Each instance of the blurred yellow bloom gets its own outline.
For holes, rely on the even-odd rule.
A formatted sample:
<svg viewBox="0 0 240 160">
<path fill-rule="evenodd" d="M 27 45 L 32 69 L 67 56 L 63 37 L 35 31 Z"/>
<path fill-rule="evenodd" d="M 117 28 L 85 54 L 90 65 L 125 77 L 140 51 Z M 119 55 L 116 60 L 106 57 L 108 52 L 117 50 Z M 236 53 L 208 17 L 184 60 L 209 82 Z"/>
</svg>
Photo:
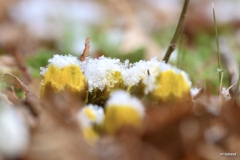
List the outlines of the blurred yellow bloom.
<svg viewBox="0 0 240 160">
<path fill-rule="evenodd" d="M 183 98 L 186 96 L 190 96 L 190 86 L 181 72 L 179 73 L 177 73 L 172 70 L 166 70 L 168 71 L 160 72 L 155 78 L 155 85 L 156 85 L 155 89 L 151 92 L 151 97 L 152 95 L 154 99 L 161 100 L 165 102 L 170 101 L 177 99 Z"/>
<path fill-rule="evenodd" d="M 96 117 L 97 119 L 96 115 L 97 116 L 92 109 L 92 108 L 89 107 L 87 108 L 82 112 L 92 121 L 96 121 Z"/>
<path fill-rule="evenodd" d="M 102 124 L 104 117 L 104 113 L 103 108 L 96 105 L 89 104 L 81 109 L 78 115 L 78 118 L 81 125 L 83 136 L 86 140 L 86 141 L 91 143 L 97 141 L 99 137 L 100 128 Z"/>
<path fill-rule="evenodd" d="M 91 127 L 86 127 L 88 128 L 84 128 L 82 132 L 83 132 L 83 136 L 87 142 L 91 143 L 97 141 L 99 138 L 99 134 Z"/>
<path fill-rule="evenodd" d="M 110 134 L 114 134 L 115 133 L 120 129 L 125 126 L 141 127 L 144 115 L 144 108 L 139 99 L 136 98 L 129 95 L 127 92 L 123 91 L 115 91 L 108 100 L 105 107 L 105 116 L 103 124 L 103 129 L 106 133 Z"/>
<path fill-rule="evenodd" d="M 104 127 L 105 132 L 109 134 L 113 134 L 119 129 L 124 126 L 129 125 L 137 127 L 140 127 L 142 123 L 142 117 L 141 117 L 136 109 L 132 108 L 132 106 L 123 106 L 113 105 L 107 107 L 105 112 Z"/>
<path fill-rule="evenodd" d="M 67 66 L 63 68 L 59 68 L 52 64 L 48 67 L 48 68 L 44 76 L 43 85 L 41 89 L 41 93 L 40 94 L 42 98 L 49 88 L 45 88 L 50 84 L 52 90 L 56 92 L 61 91 L 67 89 L 73 92 L 80 93 L 87 89 L 86 88 L 87 84 L 86 79 L 81 70 L 79 66 L 72 64 Z"/>
</svg>

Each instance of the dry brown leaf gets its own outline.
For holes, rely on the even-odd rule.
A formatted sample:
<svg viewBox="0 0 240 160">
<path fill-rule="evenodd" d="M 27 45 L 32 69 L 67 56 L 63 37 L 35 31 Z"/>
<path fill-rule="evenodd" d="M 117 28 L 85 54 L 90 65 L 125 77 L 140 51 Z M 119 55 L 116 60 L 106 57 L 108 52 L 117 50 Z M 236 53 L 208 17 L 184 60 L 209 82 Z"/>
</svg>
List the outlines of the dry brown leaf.
<svg viewBox="0 0 240 160">
<path fill-rule="evenodd" d="M 16 87 L 22 89 L 25 93 L 25 100 L 24 98 L 25 103 L 29 104 L 30 110 L 34 113 L 32 114 L 36 115 L 41 112 L 42 108 L 41 104 L 40 106 L 40 101 L 38 97 L 38 96 L 34 95 L 36 94 L 32 92 L 30 88 L 21 81 L 15 76 L 10 73 L 6 73 L 8 74 L 5 74 L 0 77 L 2 79 L 0 80 L 4 82 L 9 86 L 11 86 Z"/>
<path fill-rule="evenodd" d="M 14 86 L 19 88 L 21 89 L 27 94 L 31 93 L 31 91 L 27 85 L 26 85 L 22 82 L 15 76 L 10 73 L 6 73 L 8 74 L 5 74 L 1 76 L 1 80 L 6 83 L 6 84 L 10 86 Z"/>
</svg>

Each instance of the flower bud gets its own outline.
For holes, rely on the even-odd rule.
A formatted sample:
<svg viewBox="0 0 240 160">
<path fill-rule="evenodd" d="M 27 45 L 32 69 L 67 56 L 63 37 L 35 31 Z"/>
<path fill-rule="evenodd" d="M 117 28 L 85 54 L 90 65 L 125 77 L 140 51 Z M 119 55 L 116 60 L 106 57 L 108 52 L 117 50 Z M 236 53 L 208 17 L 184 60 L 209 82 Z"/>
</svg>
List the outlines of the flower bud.
<svg viewBox="0 0 240 160">
<path fill-rule="evenodd" d="M 126 69 L 125 65 L 121 63 L 119 59 L 113 59 L 102 56 L 97 59 L 90 58 L 86 58 L 81 64 L 82 69 L 83 68 L 84 75 L 85 75 L 88 81 L 89 92 L 88 97 L 88 103 L 96 104 L 102 106 L 103 106 L 106 101 L 110 96 L 111 93 L 116 90 L 121 89 L 125 89 L 125 86 L 123 77 L 123 73 Z"/>
<path fill-rule="evenodd" d="M 81 109 L 78 115 L 78 119 L 80 123 L 82 129 L 83 137 L 89 142 L 93 142 L 97 140 L 99 138 L 100 130 L 104 117 L 104 112 L 102 107 L 95 105 L 89 104 Z"/>
<path fill-rule="evenodd" d="M 182 100 L 186 98 L 190 99 L 190 84 L 189 84 L 187 79 L 184 76 L 182 72 L 180 72 L 178 73 L 173 70 L 166 70 L 168 71 L 160 72 L 156 75 L 155 80 L 153 83 L 155 84 L 155 88 L 150 92 L 151 98 L 157 100 L 165 102 L 174 102 L 177 100 Z"/>
<path fill-rule="evenodd" d="M 79 63 L 80 63 L 76 57 L 69 55 L 68 56 L 54 55 L 54 57 L 53 58 L 49 60 L 49 64 L 47 68 L 41 68 L 41 73 L 44 77 L 40 95 L 42 97 L 44 97 L 48 91 L 48 90 L 52 90 L 53 92 L 57 92 L 67 90 L 78 95 L 84 100 L 86 96 L 87 90 L 87 83 L 86 79 L 81 70 Z"/>
<path fill-rule="evenodd" d="M 103 126 L 104 131 L 109 134 L 113 134 L 117 132 L 120 129 L 125 126 L 130 126 L 137 127 L 137 128 L 141 127 L 144 116 L 145 109 L 140 100 L 134 97 L 133 97 L 126 92 L 124 91 L 114 91 L 111 96 L 106 103 L 105 108 L 105 117 L 104 121 Z"/>
</svg>

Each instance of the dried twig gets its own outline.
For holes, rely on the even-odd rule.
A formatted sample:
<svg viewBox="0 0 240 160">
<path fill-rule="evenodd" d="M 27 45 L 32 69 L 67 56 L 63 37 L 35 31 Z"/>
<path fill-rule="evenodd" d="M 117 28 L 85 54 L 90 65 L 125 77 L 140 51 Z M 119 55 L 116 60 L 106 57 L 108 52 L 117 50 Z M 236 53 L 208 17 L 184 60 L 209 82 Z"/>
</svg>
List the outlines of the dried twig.
<svg viewBox="0 0 240 160">
<path fill-rule="evenodd" d="M 6 73 L 8 74 L 5 74 L 1 76 L 1 80 L 6 83 L 8 84 L 6 85 L 13 86 L 20 88 L 27 94 L 31 92 L 28 86 L 26 85 L 22 82 L 15 76 L 10 73 Z"/>
<path fill-rule="evenodd" d="M 39 98 L 33 93 L 29 87 L 22 82 L 15 76 L 9 73 L 7 74 L 5 74 L 0 77 L 0 80 L 4 82 L 9 86 L 13 86 L 22 89 L 25 93 L 25 103 L 31 104 L 29 105 L 29 109 L 32 111 L 33 115 L 36 115 L 41 112 L 42 108 L 39 104 L 40 104 Z"/>
<path fill-rule="evenodd" d="M 184 22 L 187 9 L 188 5 L 190 0 L 185 0 L 184 3 L 181 13 L 178 23 L 177 27 L 175 31 L 174 36 L 173 36 L 168 48 L 163 59 L 163 61 L 165 61 L 167 63 L 172 53 L 175 49 L 176 48 L 176 44 L 181 34 Z"/>
<path fill-rule="evenodd" d="M 85 41 L 85 47 L 82 54 L 79 59 L 81 60 L 79 61 L 84 61 L 89 51 L 90 47 L 89 43 L 90 39 L 88 36 Z"/>
<path fill-rule="evenodd" d="M 25 64 L 24 63 L 23 58 L 19 52 L 16 48 L 13 48 L 12 53 L 16 61 L 19 68 L 23 73 L 26 78 L 26 79 L 28 83 L 32 82 L 32 77 L 27 68 Z"/>
<path fill-rule="evenodd" d="M 12 103 L 16 104 L 20 104 L 21 101 L 20 100 L 17 96 L 16 93 L 15 88 L 13 86 L 9 86 L 11 87 L 8 87 L 8 89 L 6 93 L 6 94 L 8 98 L 8 101 L 9 99 Z"/>
</svg>

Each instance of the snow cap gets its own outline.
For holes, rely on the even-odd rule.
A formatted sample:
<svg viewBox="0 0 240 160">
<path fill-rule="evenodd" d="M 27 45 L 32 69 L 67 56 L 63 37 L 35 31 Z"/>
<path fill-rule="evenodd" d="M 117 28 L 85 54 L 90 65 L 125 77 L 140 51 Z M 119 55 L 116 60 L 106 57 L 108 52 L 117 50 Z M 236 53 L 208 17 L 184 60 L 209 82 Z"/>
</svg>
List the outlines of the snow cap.
<svg viewBox="0 0 240 160">
<path fill-rule="evenodd" d="M 86 61 L 81 62 L 81 68 L 88 81 L 89 88 L 89 92 L 93 92 L 91 91 L 95 88 L 102 90 L 106 87 L 104 86 L 110 86 L 112 85 L 112 81 L 108 79 L 108 75 L 116 71 L 120 72 L 122 75 L 125 72 L 128 65 L 128 61 L 124 62 L 126 63 L 121 63 L 119 59 L 109 58 L 102 56 L 98 58 L 90 58 L 88 57 L 84 60 Z"/>
<path fill-rule="evenodd" d="M 141 102 L 138 98 L 132 96 L 125 91 L 121 90 L 119 90 L 114 92 L 111 95 L 111 96 L 106 103 L 106 107 L 113 107 L 117 105 L 118 106 L 127 107 L 131 107 L 135 109 L 143 119 L 144 115 L 145 110 L 144 107 Z"/>
<path fill-rule="evenodd" d="M 48 60 L 49 63 L 47 67 L 46 68 L 42 67 L 41 66 L 40 71 L 41 69 L 40 74 L 44 76 L 47 71 L 49 66 L 52 65 L 57 66 L 55 67 L 62 69 L 60 68 L 64 68 L 70 65 L 75 65 L 80 66 L 80 61 L 77 59 L 79 58 L 70 54 L 68 55 L 60 55 L 56 54 L 53 56 L 54 57 Z"/>
<path fill-rule="evenodd" d="M 78 114 L 78 118 L 82 127 L 88 127 L 94 124 L 97 124 L 98 125 L 102 123 L 104 118 L 104 112 L 102 107 L 95 105 L 89 104 L 85 106 L 80 110 L 80 112 Z"/>
</svg>

